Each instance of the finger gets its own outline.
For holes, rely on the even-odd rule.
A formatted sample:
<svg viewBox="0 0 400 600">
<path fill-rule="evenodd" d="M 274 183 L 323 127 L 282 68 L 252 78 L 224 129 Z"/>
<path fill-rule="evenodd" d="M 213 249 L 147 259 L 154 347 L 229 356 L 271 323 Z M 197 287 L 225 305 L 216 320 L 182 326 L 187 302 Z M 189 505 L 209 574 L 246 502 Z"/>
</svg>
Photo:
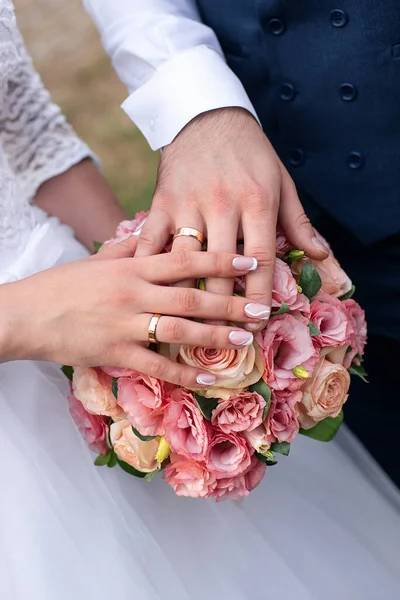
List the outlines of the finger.
<svg viewBox="0 0 400 600">
<path fill-rule="evenodd" d="M 223 296 L 191 288 L 160 287 L 144 282 L 142 292 L 136 300 L 142 312 L 182 317 L 207 319 L 234 322 L 253 322 L 268 318 L 270 313 L 270 307 L 262 304 L 252 302 L 246 298 L 231 296 Z"/>
<path fill-rule="evenodd" d="M 172 224 L 169 216 L 163 209 L 152 208 L 148 217 L 141 230 L 135 255 L 135 257 L 142 257 L 156 255 L 163 251 L 167 244 L 171 236 L 172 230 Z"/>
<path fill-rule="evenodd" d="M 198 369 L 177 363 L 161 355 L 136 345 L 127 350 L 125 347 L 122 359 L 117 362 L 124 368 L 130 368 L 156 378 L 170 383 L 189 388 L 193 388 L 206 387 L 212 385 L 216 382 L 216 377 L 210 373 L 203 372 Z"/>
<path fill-rule="evenodd" d="M 138 242 L 138 235 L 134 232 L 106 242 L 101 247 L 97 254 L 92 258 L 100 258 L 101 260 L 108 259 L 112 259 L 129 258 L 134 256 Z"/>
<path fill-rule="evenodd" d="M 191 279 L 193 280 L 210 277 L 217 278 L 232 278 L 244 275 L 250 271 L 257 269 L 257 262 L 254 258 L 241 256 L 234 254 L 221 253 L 197 252 L 182 250 L 149 258 L 135 258 L 134 265 L 135 272 L 140 273 L 143 278 L 153 283 L 167 284 L 178 281 Z"/>
<path fill-rule="evenodd" d="M 294 247 L 303 251 L 310 257 L 317 260 L 324 260 L 327 256 L 329 251 L 324 244 L 315 234 L 312 226 L 302 207 L 293 181 L 287 173 L 283 169 L 282 176 L 282 184 L 281 201 L 279 213 L 279 221 L 284 231 L 287 238 Z"/>
<path fill-rule="evenodd" d="M 276 229 L 279 199 L 278 193 L 272 191 L 270 197 L 255 196 L 248 204 L 242 216 L 242 223 L 244 235 L 244 251 L 246 256 L 249 252 L 257 259 L 258 267 L 256 271 L 249 273 L 246 277 L 246 297 L 254 303 L 268 306 L 270 311 L 275 264 L 276 240 Z M 253 323 L 245 328 L 253 331 L 263 328 L 265 321 L 258 324 Z"/>
<path fill-rule="evenodd" d="M 214 253 L 222 252 L 227 253 L 236 253 L 237 244 L 238 222 L 236 217 L 229 217 L 227 216 L 223 219 L 212 219 L 207 224 L 207 233 L 208 237 L 207 246 L 207 252 Z M 224 295 L 232 295 L 234 287 L 234 281 L 233 277 L 223 278 L 208 277 L 206 283 L 207 292 Z"/>
<path fill-rule="evenodd" d="M 176 231 L 180 228 L 185 227 L 189 227 L 197 230 L 204 234 L 205 229 L 203 220 L 199 212 L 195 209 L 179 216 L 176 220 Z M 180 235 L 174 239 L 171 252 L 173 253 L 189 251 L 198 252 L 202 251 L 202 243 L 194 237 L 185 235 Z M 191 278 L 192 279 L 183 279 L 177 282 L 176 285 L 182 287 L 194 287 L 196 283 L 195 279 Z"/>
<path fill-rule="evenodd" d="M 250 345 L 253 341 L 253 333 L 234 327 L 213 325 L 195 322 L 182 318 L 178 318 L 166 316 L 161 316 L 158 322 L 155 335 L 158 342 L 167 343 L 183 344 L 191 346 L 196 346 L 208 348 L 221 348 L 234 349 Z M 152 315 L 148 314 L 141 314 L 134 320 L 133 335 L 133 339 L 136 341 L 148 340 L 148 329 Z"/>
</svg>

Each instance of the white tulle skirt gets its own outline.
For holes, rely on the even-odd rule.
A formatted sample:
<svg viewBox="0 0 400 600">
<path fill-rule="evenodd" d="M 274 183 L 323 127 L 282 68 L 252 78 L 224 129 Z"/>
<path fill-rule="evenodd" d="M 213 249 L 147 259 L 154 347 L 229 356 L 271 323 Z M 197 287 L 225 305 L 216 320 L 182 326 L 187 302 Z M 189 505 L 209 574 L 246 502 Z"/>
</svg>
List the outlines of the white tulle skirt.
<svg viewBox="0 0 400 600">
<path fill-rule="evenodd" d="M 86 447 L 69 416 L 66 400 L 68 385 L 57 364 L 17 362 L 0 365 L 0 597 L 9 600 L 228 600 L 340 600 L 398 600 L 400 596 L 400 495 L 348 431 L 343 429 L 337 441 L 325 445 L 302 437 L 293 444 L 291 456 L 270 469 L 261 485 L 243 502 L 219 502 L 176 498 L 171 489 L 159 478 L 149 484 L 131 477 L 121 470 L 93 467 L 94 457 Z M 68 230 L 51 221 L 51 229 L 65 246 L 57 261 L 71 260 L 85 254 Z M 36 261 L 38 269 L 43 268 L 43 240 Z"/>
</svg>

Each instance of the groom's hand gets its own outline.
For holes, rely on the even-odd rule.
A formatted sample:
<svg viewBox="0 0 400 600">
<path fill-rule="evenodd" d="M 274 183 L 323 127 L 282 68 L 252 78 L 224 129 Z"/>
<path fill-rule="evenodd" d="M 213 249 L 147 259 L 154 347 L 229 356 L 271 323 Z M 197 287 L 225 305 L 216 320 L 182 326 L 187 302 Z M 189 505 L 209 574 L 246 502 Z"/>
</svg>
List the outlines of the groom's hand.
<svg viewBox="0 0 400 600">
<path fill-rule="evenodd" d="M 300 203 L 294 183 L 258 124 L 248 112 L 239 108 L 225 108 L 202 114 L 189 123 L 162 153 L 159 168 L 157 186 L 151 211 L 140 237 L 136 257 L 160 253 L 171 234 L 181 227 L 192 227 L 204 232 L 208 240 L 207 249 L 213 252 L 235 252 L 238 236 L 244 239 L 244 254 L 258 259 L 259 268 L 246 277 L 246 296 L 255 303 L 270 307 L 275 259 L 276 227 L 278 219 L 290 242 L 297 248 L 303 249 L 312 258 L 319 260 L 326 258 L 327 252 L 317 239 Z M 233 293 L 233 280 L 213 280 L 207 280 L 207 291 L 226 295 Z M 174 241 L 173 249 L 201 250 L 199 242 L 192 237 L 179 237 Z M 261 322 L 247 327 L 253 330 L 262 327 Z"/>
</svg>

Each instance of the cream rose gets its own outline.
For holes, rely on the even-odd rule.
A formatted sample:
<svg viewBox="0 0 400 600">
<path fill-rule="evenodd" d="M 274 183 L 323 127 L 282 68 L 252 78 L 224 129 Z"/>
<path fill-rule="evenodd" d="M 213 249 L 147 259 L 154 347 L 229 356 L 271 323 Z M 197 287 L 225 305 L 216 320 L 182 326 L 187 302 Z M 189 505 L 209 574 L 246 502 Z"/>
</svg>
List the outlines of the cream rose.
<svg viewBox="0 0 400 600">
<path fill-rule="evenodd" d="M 217 377 L 217 384 L 206 389 L 192 389 L 203 396 L 225 400 L 229 399 L 233 393 L 240 392 L 249 386 L 259 381 L 265 370 L 265 365 L 262 352 L 257 343 L 246 347 L 235 349 L 210 349 L 198 347 L 180 346 L 177 357 L 178 361 L 211 373 Z"/>
<path fill-rule="evenodd" d="M 110 428 L 110 440 L 116 454 L 119 459 L 125 462 L 139 471 L 148 473 L 160 468 L 161 464 L 156 459 L 160 441 L 156 438 L 150 441 L 145 442 L 139 439 L 133 432 L 131 424 L 126 420 L 122 419 L 112 424 Z"/>
<path fill-rule="evenodd" d="M 312 379 L 307 382 L 303 389 L 302 401 L 296 406 L 300 410 L 299 420 L 302 428 L 309 429 L 327 417 L 337 417 L 348 397 L 348 392 L 350 384 L 350 376 L 346 369 L 339 364 L 333 364 L 324 358 L 322 358 L 316 368 Z"/>
<path fill-rule="evenodd" d="M 76 367 L 74 369 L 72 387 L 75 395 L 89 413 L 94 414 L 108 416 L 117 416 L 122 412 L 120 408 L 117 404 L 117 399 L 112 391 L 112 377 L 106 374 L 102 369 L 96 368 L 86 368 Z"/>
</svg>

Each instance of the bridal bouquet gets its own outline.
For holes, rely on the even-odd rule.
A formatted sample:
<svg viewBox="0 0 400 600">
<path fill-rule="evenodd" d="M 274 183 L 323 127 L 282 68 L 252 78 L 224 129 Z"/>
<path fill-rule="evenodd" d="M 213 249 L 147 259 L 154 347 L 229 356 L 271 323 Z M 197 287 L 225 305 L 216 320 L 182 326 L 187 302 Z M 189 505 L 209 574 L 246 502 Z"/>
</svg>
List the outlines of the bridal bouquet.
<svg viewBox="0 0 400 600">
<path fill-rule="evenodd" d="M 343 407 L 348 397 L 351 374 L 365 378 L 362 360 L 366 339 L 366 325 L 364 311 L 352 298 L 355 288 L 332 254 L 322 263 L 307 259 L 303 251 L 291 247 L 282 232 L 278 230 L 275 274 L 273 288 L 272 315 L 265 330 L 255 336 L 254 343 L 248 347 L 221 350 L 160 344 L 156 350 L 173 359 L 217 375 L 219 384 L 203 389 L 184 389 L 132 370 L 113 368 L 64 368 L 64 372 L 72 379 L 72 390 L 69 400 L 71 414 L 90 448 L 99 454 L 95 465 L 119 466 L 132 475 L 151 481 L 159 472 L 177 495 L 203 498 L 214 497 L 217 501 L 246 496 L 261 482 L 267 467 L 277 464 L 277 455 L 289 455 L 292 442 L 299 433 L 324 442 L 333 438 L 343 419 Z M 117 237 L 134 230 L 147 215 L 140 212 L 133 221 L 123 222 L 118 228 Z M 235 293 L 244 294 L 244 282 L 238 278 Z"/>
</svg>

